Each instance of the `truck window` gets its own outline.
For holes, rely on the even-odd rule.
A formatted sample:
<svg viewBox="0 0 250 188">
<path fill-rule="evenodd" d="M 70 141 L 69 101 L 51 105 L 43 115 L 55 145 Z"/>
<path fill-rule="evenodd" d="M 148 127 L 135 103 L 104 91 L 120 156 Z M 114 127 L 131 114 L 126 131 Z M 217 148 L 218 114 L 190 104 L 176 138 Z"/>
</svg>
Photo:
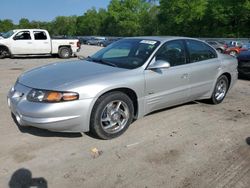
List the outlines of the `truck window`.
<svg viewBox="0 0 250 188">
<path fill-rule="evenodd" d="M 31 40 L 30 32 L 28 31 L 22 31 L 18 33 L 17 33 L 14 38 L 14 40 Z"/>
<path fill-rule="evenodd" d="M 34 34 L 35 40 L 46 40 L 47 38 L 46 33 L 42 31 L 34 31 Z"/>
</svg>

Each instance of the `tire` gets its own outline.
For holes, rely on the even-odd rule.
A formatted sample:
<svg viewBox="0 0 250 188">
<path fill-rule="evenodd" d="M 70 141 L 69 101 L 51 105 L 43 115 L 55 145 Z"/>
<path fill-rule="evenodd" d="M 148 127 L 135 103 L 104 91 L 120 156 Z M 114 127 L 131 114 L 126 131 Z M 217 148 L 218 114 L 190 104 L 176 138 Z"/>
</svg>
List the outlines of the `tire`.
<svg viewBox="0 0 250 188">
<path fill-rule="evenodd" d="M 134 108 L 132 100 L 125 94 L 121 92 L 112 92 L 102 95 L 96 102 L 93 108 L 90 120 L 90 133 L 91 133 L 100 138 L 105 140 L 114 138 L 119 136 L 124 133 L 132 122 L 134 117 Z"/>
<path fill-rule="evenodd" d="M 210 99 L 209 98 L 209 102 L 213 104 L 217 104 L 221 103 L 224 99 L 227 93 L 229 87 L 229 83 L 228 78 L 224 75 L 223 75 L 218 78 L 216 83 L 215 86 L 213 93 Z"/>
<path fill-rule="evenodd" d="M 233 50 L 229 52 L 229 56 L 230 55 L 234 57 L 236 57 L 237 53 L 235 50 Z"/>
<path fill-rule="evenodd" d="M 219 48 L 215 50 L 219 51 L 217 52 L 223 53 L 223 50 Z"/>
<path fill-rule="evenodd" d="M 72 52 L 70 48 L 66 47 L 61 47 L 59 50 L 58 54 L 60 58 L 67 59 L 71 57 L 72 56 Z"/>
<path fill-rule="evenodd" d="M 1 47 L 0 50 L 0 59 L 2 59 L 6 57 L 8 53 L 7 49 L 3 47 Z"/>
</svg>

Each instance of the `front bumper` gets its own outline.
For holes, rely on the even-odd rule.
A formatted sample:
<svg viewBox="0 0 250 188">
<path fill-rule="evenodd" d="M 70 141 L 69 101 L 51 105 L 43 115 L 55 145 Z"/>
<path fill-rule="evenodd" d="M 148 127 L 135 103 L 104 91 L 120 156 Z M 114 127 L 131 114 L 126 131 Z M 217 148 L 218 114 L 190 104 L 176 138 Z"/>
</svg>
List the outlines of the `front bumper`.
<svg viewBox="0 0 250 188">
<path fill-rule="evenodd" d="M 89 110 L 93 100 L 91 99 L 78 100 L 74 101 L 57 103 L 41 103 L 31 102 L 26 99 L 26 97 L 31 88 L 25 86 L 21 84 L 17 83 L 9 92 L 7 97 L 8 105 L 17 121 L 20 126 L 33 126 L 38 128 L 45 129 L 52 131 L 61 132 L 85 132 L 89 131 L 89 124 L 90 110 Z"/>
</svg>

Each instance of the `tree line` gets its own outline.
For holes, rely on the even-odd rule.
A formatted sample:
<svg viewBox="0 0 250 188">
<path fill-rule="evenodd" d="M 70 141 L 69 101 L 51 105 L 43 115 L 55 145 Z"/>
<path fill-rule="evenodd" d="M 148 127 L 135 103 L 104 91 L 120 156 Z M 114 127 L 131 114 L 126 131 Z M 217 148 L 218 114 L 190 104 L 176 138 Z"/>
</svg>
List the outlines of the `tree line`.
<svg viewBox="0 0 250 188">
<path fill-rule="evenodd" d="M 18 24 L 14 24 L 10 19 L 0 20 L 0 32 L 5 32 L 12 29 L 23 28 L 36 28 L 47 29 L 52 35 L 87 36 L 91 35 L 118 36 L 172 35 L 179 36 L 202 37 L 250 37 L 250 0 L 165 0 L 111 0 L 107 8 L 98 10 L 94 8 L 88 10 L 80 16 L 58 16 L 52 21 L 48 22 L 34 21 L 30 21 L 26 18 L 21 18 Z"/>
</svg>

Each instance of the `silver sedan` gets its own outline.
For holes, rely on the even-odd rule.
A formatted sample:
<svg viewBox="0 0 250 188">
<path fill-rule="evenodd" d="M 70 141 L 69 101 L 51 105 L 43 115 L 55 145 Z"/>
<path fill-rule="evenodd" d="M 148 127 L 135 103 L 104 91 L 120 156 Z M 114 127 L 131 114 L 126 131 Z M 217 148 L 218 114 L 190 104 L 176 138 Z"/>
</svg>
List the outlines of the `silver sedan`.
<svg viewBox="0 0 250 188">
<path fill-rule="evenodd" d="M 118 136 L 125 132 L 133 120 L 140 118 L 153 111 L 195 100 L 208 99 L 214 104 L 221 103 L 229 90 L 234 84 L 237 79 L 237 60 L 227 55 L 220 54 L 212 47 L 206 43 L 196 39 L 179 37 L 137 37 L 122 39 L 97 52 L 92 56 L 85 59 L 72 62 L 65 62 L 52 64 L 34 69 L 21 75 L 8 93 L 8 104 L 18 123 L 22 126 L 32 126 L 53 131 L 66 132 L 90 132 L 104 139 L 110 139 Z"/>
</svg>

